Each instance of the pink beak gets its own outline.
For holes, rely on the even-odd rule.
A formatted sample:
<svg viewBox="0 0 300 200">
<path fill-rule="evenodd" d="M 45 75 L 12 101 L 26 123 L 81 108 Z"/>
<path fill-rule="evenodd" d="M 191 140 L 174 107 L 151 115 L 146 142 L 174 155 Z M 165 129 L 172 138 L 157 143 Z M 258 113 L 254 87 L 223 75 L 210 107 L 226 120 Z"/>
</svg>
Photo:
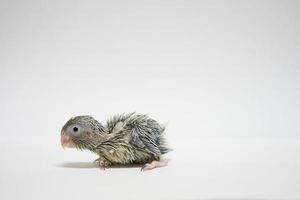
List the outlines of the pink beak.
<svg viewBox="0 0 300 200">
<path fill-rule="evenodd" d="M 74 146 L 74 145 L 69 135 L 67 135 L 63 130 L 61 133 L 61 144 L 63 148 L 73 148 Z"/>
</svg>

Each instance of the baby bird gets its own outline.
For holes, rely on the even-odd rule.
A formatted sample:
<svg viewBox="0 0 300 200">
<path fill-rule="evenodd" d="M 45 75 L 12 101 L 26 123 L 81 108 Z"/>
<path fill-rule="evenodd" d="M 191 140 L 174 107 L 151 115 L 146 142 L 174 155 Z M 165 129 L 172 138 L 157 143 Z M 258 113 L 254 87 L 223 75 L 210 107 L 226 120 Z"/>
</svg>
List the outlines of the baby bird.
<svg viewBox="0 0 300 200">
<path fill-rule="evenodd" d="M 63 148 L 67 147 L 69 148 L 86 149 L 96 153 L 100 157 L 94 162 L 97 162 L 101 168 L 105 169 L 107 167 L 115 165 L 140 164 L 143 164 L 142 170 L 148 170 L 167 165 L 167 161 L 161 159 L 161 156 L 171 150 L 166 145 L 164 137 L 164 132 L 165 128 L 157 122 L 146 115 L 140 115 L 133 113 L 128 114 L 117 115 L 107 121 L 105 126 L 90 116 L 78 116 L 70 119 L 63 127 L 61 131 L 61 144 Z"/>
</svg>

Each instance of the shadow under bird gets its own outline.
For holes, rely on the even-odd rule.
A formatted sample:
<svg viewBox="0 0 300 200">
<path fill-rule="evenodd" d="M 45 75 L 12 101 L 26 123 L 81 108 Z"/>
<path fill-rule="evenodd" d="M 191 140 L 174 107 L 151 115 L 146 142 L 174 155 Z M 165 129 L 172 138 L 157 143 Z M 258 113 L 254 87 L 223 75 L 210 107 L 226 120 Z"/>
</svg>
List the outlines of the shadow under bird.
<svg viewBox="0 0 300 200">
<path fill-rule="evenodd" d="M 97 162 L 101 168 L 105 169 L 107 167 L 115 165 L 143 164 L 142 170 L 148 170 L 167 165 L 167 160 L 162 159 L 162 155 L 170 151 L 166 144 L 164 137 L 164 133 L 165 127 L 161 125 L 156 121 L 150 118 L 146 115 L 139 115 L 131 112 L 130 114 L 116 115 L 107 121 L 106 125 L 103 125 L 92 117 L 90 116 L 78 116 L 70 119 L 63 127 L 61 131 L 61 144 L 63 148 L 73 148 L 90 150 L 92 152 L 96 153 L 100 157 L 94 162 Z"/>
</svg>

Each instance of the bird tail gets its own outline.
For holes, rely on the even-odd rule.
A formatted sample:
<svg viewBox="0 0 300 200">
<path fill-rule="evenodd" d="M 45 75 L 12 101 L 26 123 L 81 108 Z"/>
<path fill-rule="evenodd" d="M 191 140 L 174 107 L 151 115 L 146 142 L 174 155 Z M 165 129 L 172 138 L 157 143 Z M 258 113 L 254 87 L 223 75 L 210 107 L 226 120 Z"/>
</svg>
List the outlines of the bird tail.
<svg viewBox="0 0 300 200">
<path fill-rule="evenodd" d="M 169 148 L 167 145 L 166 141 L 164 137 L 165 126 L 163 125 L 161 125 L 161 129 L 159 138 L 158 140 L 159 146 L 158 146 L 161 153 L 161 154 L 165 154 L 173 150 L 174 149 Z"/>
<path fill-rule="evenodd" d="M 173 149 L 167 147 L 161 146 L 163 147 L 159 147 L 161 154 L 165 154 L 171 151 L 173 151 Z"/>
</svg>

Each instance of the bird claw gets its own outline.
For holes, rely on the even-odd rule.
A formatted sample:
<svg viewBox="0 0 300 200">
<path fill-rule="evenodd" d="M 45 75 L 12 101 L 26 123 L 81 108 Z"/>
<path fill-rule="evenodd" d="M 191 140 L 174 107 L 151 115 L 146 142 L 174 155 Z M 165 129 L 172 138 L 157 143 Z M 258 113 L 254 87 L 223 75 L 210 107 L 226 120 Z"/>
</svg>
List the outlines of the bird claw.
<svg viewBox="0 0 300 200">
<path fill-rule="evenodd" d="M 141 169 L 141 171 L 145 171 L 157 168 L 166 166 L 168 164 L 168 160 L 164 160 L 156 161 L 157 160 L 153 161 L 150 163 L 146 163 Z"/>
<path fill-rule="evenodd" d="M 110 166 L 111 163 L 108 161 L 102 158 L 99 158 L 95 160 L 94 163 L 97 163 L 100 169 L 104 170 L 109 166 Z"/>
<path fill-rule="evenodd" d="M 144 165 L 141 169 L 141 171 L 145 171 L 150 170 L 150 164 L 148 163 Z M 151 169 L 152 169 L 152 168 L 151 167 Z"/>
</svg>

